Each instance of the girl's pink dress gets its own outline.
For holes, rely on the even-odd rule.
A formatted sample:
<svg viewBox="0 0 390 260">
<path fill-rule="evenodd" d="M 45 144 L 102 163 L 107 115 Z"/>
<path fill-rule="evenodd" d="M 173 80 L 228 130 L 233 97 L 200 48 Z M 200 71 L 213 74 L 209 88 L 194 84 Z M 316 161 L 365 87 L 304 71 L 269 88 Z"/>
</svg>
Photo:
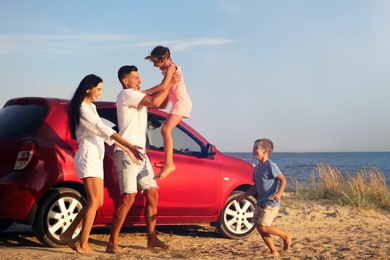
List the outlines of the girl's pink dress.
<svg viewBox="0 0 390 260">
<path fill-rule="evenodd" d="M 180 81 L 171 86 L 170 90 L 169 91 L 169 100 L 172 104 L 172 108 L 170 112 L 169 113 L 171 114 L 183 116 L 185 118 L 189 118 L 192 107 L 192 102 L 186 90 L 186 88 L 182 74 L 180 69 L 181 68 L 174 64 L 171 65 L 176 66 L 176 70 L 175 74 L 178 73 L 180 74 Z M 165 77 L 165 70 L 162 72 Z"/>
</svg>

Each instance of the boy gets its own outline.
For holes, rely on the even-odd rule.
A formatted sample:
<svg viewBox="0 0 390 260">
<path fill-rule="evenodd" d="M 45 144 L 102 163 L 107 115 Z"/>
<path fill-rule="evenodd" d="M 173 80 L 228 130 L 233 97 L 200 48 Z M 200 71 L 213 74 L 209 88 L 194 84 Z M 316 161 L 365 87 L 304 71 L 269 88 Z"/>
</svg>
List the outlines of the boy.
<svg viewBox="0 0 390 260">
<path fill-rule="evenodd" d="M 255 166 L 253 179 L 254 185 L 247 191 L 236 198 L 239 203 L 248 196 L 258 193 L 257 203 L 252 222 L 254 222 L 262 238 L 270 250 L 270 256 L 279 256 L 279 254 L 275 247 L 270 235 L 275 235 L 281 237 L 284 242 L 284 251 L 287 251 L 290 247 L 292 239 L 292 233 L 284 232 L 271 225 L 280 207 L 280 199 L 286 185 L 286 180 L 276 164 L 272 162 L 269 158 L 273 151 L 273 144 L 271 140 L 265 138 L 256 140 L 253 147 L 253 158 L 258 160 L 258 165 Z"/>
</svg>

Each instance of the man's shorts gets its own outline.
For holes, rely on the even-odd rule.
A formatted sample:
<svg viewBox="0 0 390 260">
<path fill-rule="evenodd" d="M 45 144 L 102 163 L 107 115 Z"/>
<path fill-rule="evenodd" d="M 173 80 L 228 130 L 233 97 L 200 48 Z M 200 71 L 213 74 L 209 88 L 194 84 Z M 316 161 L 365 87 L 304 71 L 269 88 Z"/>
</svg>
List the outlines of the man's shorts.
<svg viewBox="0 0 390 260">
<path fill-rule="evenodd" d="M 120 187 L 120 192 L 121 194 L 125 193 L 129 194 L 138 192 L 137 186 L 142 191 L 146 190 L 153 188 L 158 188 L 156 181 L 154 178 L 154 174 L 152 166 L 147 155 L 144 155 L 144 159 L 141 165 L 137 165 L 132 162 L 128 154 L 121 150 L 116 150 L 114 153 L 114 162 L 117 170 L 119 187 Z"/>
<path fill-rule="evenodd" d="M 255 211 L 251 223 L 255 223 L 266 227 L 271 226 L 273 221 L 277 214 L 279 210 L 279 207 L 275 207 L 267 206 L 264 208 L 262 208 L 257 205 L 256 206 Z"/>
</svg>

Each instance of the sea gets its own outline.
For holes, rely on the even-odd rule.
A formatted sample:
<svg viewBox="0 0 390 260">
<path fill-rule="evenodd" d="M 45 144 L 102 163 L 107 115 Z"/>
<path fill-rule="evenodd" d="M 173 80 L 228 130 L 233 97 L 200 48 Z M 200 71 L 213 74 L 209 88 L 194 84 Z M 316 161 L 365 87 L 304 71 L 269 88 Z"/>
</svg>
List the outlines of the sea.
<svg viewBox="0 0 390 260">
<path fill-rule="evenodd" d="M 316 170 L 319 164 L 329 165 L 333 168 L 337 168 L 341 173 L 352 175 L 358 171 L 373 166 L 379 168 L 386 178 L 387 186 L 390 187 L 390 152 L 337 152 L 315 153 L 281 153 L 275 152 L 271 155 L 270 159 L 277 164 L 279 168 L 286 178 L 287 180 L 287 190 L 295 190 L 295 185 L 294 180 L 296 180 L 302 185 L 307 186 L 311 184 L 312 180 L 312 176 L 318 177 L 318 171 Z M 253 159 L 252 153 L 242 153 L 224 152 L 227 154 L 247 161 L 256 165 L 257 161 Z"/>
</svg>

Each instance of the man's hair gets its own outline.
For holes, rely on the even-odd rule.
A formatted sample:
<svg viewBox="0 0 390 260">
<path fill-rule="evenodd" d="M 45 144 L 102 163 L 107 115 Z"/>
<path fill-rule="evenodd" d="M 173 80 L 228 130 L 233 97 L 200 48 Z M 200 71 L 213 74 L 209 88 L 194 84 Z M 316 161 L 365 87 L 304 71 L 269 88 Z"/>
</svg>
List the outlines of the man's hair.
<svg viewBox="0 0 390 260">
<path fill-rule="evenodd" d="M 138 71 L 137 67 L 133 65 L 124 65 L 126 66 L 122 66 L 118 71 L 118 78 L 120 82 L 121 82 L 121 81 L 125 76 L 133 71 Z"/>
<path fill-rule="evenodd" d="M 268 150 L 268 154 L 271 155 L 273 151 L 274 147 L 273 143 L 270 139 L 264 138 L 260 139 L 258 139 L 254 142 L 256 143 L 260 143 L 260 146 L 263 148 Z"/>
</svg>

